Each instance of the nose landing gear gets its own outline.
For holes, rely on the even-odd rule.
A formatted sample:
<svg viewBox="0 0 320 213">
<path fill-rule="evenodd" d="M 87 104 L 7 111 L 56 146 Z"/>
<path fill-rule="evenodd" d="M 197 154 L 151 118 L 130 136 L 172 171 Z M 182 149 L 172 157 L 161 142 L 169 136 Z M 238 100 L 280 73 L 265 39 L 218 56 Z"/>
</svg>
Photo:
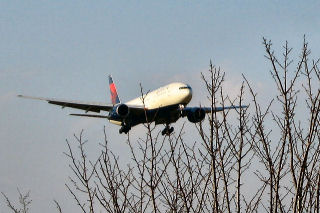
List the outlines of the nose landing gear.
<svg viewBox="0 0 320 213">
<path fill-rule="evenodd" d="M 170 125 L 166 125 L 165 129 L 162 131 L 162 135 L 166 135 L 169 136 L 174 130 L 174 128 L 169 126 Z"/>
</svg>

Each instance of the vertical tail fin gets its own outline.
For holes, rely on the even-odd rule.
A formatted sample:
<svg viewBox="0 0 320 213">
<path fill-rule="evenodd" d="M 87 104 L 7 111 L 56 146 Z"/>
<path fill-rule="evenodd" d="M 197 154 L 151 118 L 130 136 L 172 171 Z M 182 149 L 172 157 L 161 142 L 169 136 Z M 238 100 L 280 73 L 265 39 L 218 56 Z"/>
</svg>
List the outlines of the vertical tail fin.
<svg viewBox="0 0 320 213">
<path fill-rule="evenodd" d="M 111 75 L 109 75 L 109 84 L 111 96 L 111 100 L 113 105 L 120 103 L 120 101 L 117 91 L 116 87 L 114 83 Z"/>
</svg>

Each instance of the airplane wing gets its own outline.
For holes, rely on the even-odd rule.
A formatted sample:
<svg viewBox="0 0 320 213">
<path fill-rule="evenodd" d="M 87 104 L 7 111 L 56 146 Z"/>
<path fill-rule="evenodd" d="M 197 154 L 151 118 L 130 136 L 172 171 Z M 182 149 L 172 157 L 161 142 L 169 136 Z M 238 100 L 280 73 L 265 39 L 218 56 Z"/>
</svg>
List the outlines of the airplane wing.
<svg viewBox="0 0 320 213">
<path fill-rule="evenodd" d="M 230 109 L 246 108 L 248 106 L 223 106 L 221 107 L 212 107 L 214 108 L 208 107 L 187 107 L 183 108 L 181 112 L 181 116 L 183 117 L 187 116 L 188 120 L 193 123 L 196 123 L 202 121 L 205 117 L 206 113 L 215 112 L 217 112 Z"/>
<path fill-rule="evenodd" d="M 87 112 L 90 111 L 94 112 L 107 111 L 111 110 L 114 106 L 112 104 L 108 104 L 93 102 L 89 102 L 73 101 L 61 100 L 48 98 L 36 97 L 28 96 L 18 95 L 18 97 L 31 99 L 47 101 L 48 103 L 62 106 L 62 108 L 67 107 L 79 109 L 84 110 Z"/>
<path fill-rule="evenodd" d="M 183 110 L 183 112 L 187 113 L 190 112 L 194 112 L 200 110 L 200 109 L 204 111 L 204 113 L 211 113 L 211 107 L 185 107 Z M 249 107 L 245 105 L 243 106 L 229 106 L 219 107 L 215 107 L 213 108 L 213 112 L 218 112 L 226 110 L 233 109 L 245 108 Z"/>
<path fill-rule="evenodd" d="M 101 118 L 105 118 L 109 119 L 111 117 L 102 115 L 88 114 L 68 114 L 73 116 L 88 117 Z"/>
<path fill-rule="evenodd" d="M 242 106 L 231 106 L 217 107 L 213 108 L 213 112 L 217 112 L 230 109 L 237 109 L 242 108 L 246 108 L 249 106 L 244 105 Z M 210 113 L 211 111 L 211 107 L 200 107 L 205 110 L 206 113 Z"/>
</svg>

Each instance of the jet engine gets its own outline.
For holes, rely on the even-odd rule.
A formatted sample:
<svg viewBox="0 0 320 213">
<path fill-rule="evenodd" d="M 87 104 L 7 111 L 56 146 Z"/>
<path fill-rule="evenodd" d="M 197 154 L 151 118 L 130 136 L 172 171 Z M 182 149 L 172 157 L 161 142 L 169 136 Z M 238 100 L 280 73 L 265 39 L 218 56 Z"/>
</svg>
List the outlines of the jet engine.
<svg viewBox="0 0 320 213">
<path fill-rule="evenodd" d="M 190 122 L 195 123 L 202 121 L 205 117 L 205 110 L 197 107 L 196 107 L 189 109 L 187 112 L 187 117 Z"/>
<path fill-rule="evenodd" d="M 120 117 L 124 118 L 128 116 L 129 112 L 129 107 L 125 104 L 119 104 L 116 108 L 116 112 Z"/>
</svg>

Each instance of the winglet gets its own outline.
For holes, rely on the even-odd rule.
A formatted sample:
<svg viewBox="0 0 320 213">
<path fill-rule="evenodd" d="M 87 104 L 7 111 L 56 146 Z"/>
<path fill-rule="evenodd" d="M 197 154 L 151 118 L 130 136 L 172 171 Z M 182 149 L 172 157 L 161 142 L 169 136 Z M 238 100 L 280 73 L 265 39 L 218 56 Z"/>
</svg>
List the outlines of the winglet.
<svg viewBox="0 0 320 213">
<path fill-rule="evenodd" d="M 113 105 L 120 103 L 120 101 L 117 91 L 116 87 L 114 83 L 111 75 L 109 75 L 109 84 L 111 96 L 111 100 Z"/>
</svg>

